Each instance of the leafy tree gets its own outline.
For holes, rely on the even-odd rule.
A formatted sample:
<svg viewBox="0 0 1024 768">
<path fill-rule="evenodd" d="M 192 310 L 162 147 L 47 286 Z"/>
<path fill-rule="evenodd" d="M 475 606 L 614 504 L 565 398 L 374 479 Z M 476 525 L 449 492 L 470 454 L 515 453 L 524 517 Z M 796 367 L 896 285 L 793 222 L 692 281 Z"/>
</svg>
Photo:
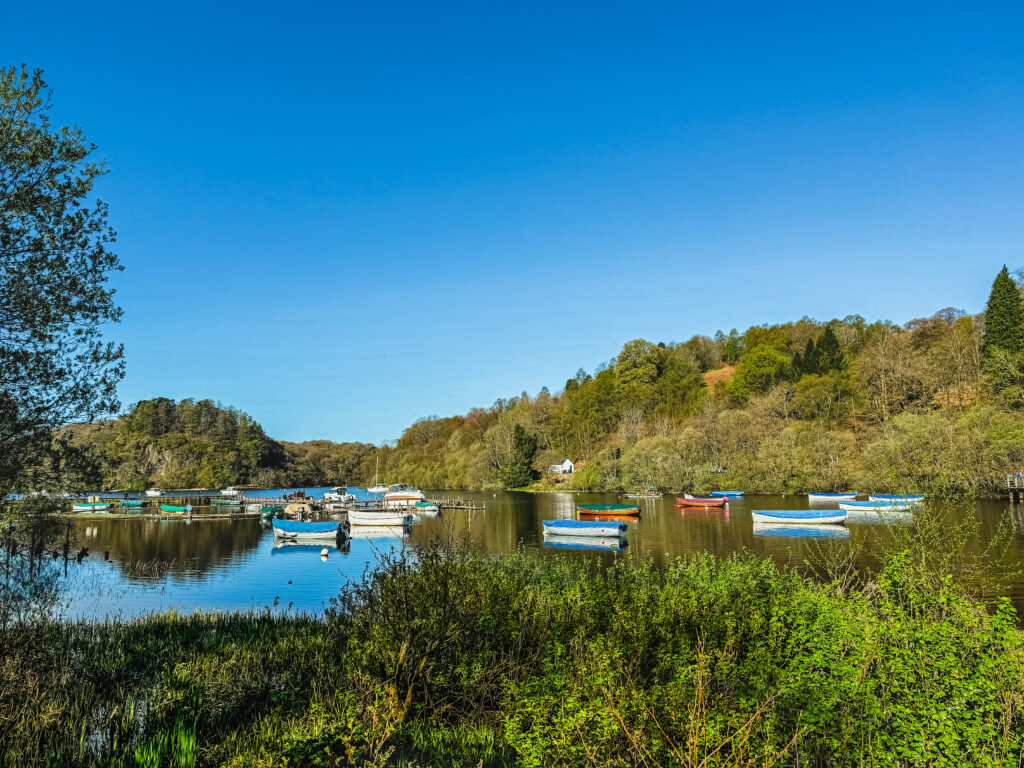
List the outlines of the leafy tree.
<svg viewBox="0 0 1024 768">
<path fill-rule="evenodd" d="M 114 291 L 107 285 L 110 274 L 121 269 L 117 256 L 108 250 L 116 235 L 107 222 L 107 206 L 98 200 L 90 206 L 87 201 L 96 180 L 106 173 L 105 165 L 90 158 L 96 150 L 77 127 L 52 128 L 49 117 L 50 99 L 41 71 L 12 67 L 0 69 L 0 458 L 0 493 L 15 487 L 28 467 L 39 464 L 52 444 L 52 429 L 69 422 L 93 419 L 117 409 L 116 387 L 123 374 L 123 348 L 103 340 L 102 326 L 120 320 L 122 310 L 114 303 Z"/>
<path fill-rule="evenodd" d="M 986 308 L 983 351 L 986 358 L 990 357 L 997 348 L 1012 354 L 1019 354 L 1024 348 L 1024 307 L 1019 290 L 1004 265 L 994 281 Z"/>
<path fill-rule="evenodd" d="M 776 384 L 787 379 L 791 369 L 789 361 L 784 354 L 766 345 L 760 345 L 745 353 L 740 359 L 735 376 L 727 386 L 729 393 L 740 402 L 744 401 L 752 394 L 764 394 Z"/>
</svg>

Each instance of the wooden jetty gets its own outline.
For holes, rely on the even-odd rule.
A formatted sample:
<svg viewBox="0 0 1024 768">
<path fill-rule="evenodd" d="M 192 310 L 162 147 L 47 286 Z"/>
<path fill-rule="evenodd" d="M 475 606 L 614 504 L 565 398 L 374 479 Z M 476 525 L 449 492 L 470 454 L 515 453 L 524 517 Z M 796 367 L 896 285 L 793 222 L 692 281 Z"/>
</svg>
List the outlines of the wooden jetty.
<svg viewBox="0 0 1024 768">
<path fill-rule="evenodd" d="M 1010 503 L 1013 504 L 1024 502 L 1024 477 L 1020 474 L 1014 475 L 1008 474 L 1006 478 L 1006 482 Z"/>
</svg>

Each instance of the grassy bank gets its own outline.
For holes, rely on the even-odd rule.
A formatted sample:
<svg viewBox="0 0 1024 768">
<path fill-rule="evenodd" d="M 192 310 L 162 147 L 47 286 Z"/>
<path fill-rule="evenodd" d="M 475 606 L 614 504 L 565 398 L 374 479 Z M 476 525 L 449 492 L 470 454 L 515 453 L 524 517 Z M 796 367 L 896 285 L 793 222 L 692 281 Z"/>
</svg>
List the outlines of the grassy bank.
<svg viewBox="0 0 1024 768">
<path fill-rule="evenodd" d="M 257 616 L 156 616 L 127 623 L 51 623 L 7 628 L 0 638 L 0 765 L 22 765 L 522 765 L 526 766 L 1018 765 L 1024 743 L 1024 637 L 1005 601 L 987 607 L 959 593 L 948 578 L 936 581 L 908 555 L 894 556 L 877 579 L 855 587 L 809 581 L 760 559 L 696 557 L 660 570 L 630 558 L 605 571 L 589 570 L 577 560 L 537 559 L 523 555 L 485 560 L 463 549 L 438 546 L 418 551 L 416 560 L 390 560 L 337 601 L 325 620 Z"/>
</svg>

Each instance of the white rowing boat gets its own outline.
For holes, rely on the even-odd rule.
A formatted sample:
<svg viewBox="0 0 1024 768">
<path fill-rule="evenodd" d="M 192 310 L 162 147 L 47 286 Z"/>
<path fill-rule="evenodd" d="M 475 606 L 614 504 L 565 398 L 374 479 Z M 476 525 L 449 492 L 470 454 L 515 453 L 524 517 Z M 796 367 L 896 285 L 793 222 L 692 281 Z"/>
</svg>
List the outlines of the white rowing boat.
<svg viewBox="0 0 1024 768">
<path fill-rule="evenodd" d="M 349 510 L 348 515 L 348 520 L 352 525 L 383 526 L 400 526 L 410 524 L 412 520 L 412 515 L 402 511 L 383 511 Z"/>
</svg>

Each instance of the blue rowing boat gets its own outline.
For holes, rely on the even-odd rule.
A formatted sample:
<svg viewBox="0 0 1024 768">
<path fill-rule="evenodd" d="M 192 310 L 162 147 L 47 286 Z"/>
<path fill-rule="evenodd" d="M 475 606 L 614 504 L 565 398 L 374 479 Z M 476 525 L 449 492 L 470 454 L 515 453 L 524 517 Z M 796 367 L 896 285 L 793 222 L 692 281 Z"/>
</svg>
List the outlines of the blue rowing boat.
<svg viewBox="0 0 1024 768">
<path fill-rule="evenodd" d="M 871 502 L 887 501 L 904 502 L 916 502 L 923 501 L 925 495 L 921 494 L 902 495 L 894 494 L 872 494 L 868 497 Z"/>
<path fill-rule="evenodd" d="M 542 523 L 545 534 L 554 534 L 563 536 L 584 537 L 603 537 L 624 536 L 627 529 L 627 524 L 619 522 L 591 521 L 586 520 L 544 520 Z"/>
<path fill-rule="evenodd" d="M 743 497 L 745 492 L 744 491 L 728 490 L 723 491 L 713 491 L 711 494 L 712 497 L 717 497 L 736 498 Z"/>
<path fill-rule="evenodd" d="M 543 540 L 543 547 L 548 548 L 561 549 L 606 551 L 621 552 L 628 546 L 627 539 L 616 535 L 608 538 L 592 537 L 576 537 L 551 534 L 545 536 Z"/>
<path fill-rule="evenodd" d="M 819 524 L 823 525 L 843 523 L 848 515 L 845 511 L 832 509 L 822 510 L 752 510 L 753 523 L 809 524 Z"/>
<path fill-rule="evenodd" d="M 275 518 L 273 521 L 274 537 L 290 539 L 332 538 L 337 536 L 339 529 L 339 522 L 305 522 Z"/>
</svg>

